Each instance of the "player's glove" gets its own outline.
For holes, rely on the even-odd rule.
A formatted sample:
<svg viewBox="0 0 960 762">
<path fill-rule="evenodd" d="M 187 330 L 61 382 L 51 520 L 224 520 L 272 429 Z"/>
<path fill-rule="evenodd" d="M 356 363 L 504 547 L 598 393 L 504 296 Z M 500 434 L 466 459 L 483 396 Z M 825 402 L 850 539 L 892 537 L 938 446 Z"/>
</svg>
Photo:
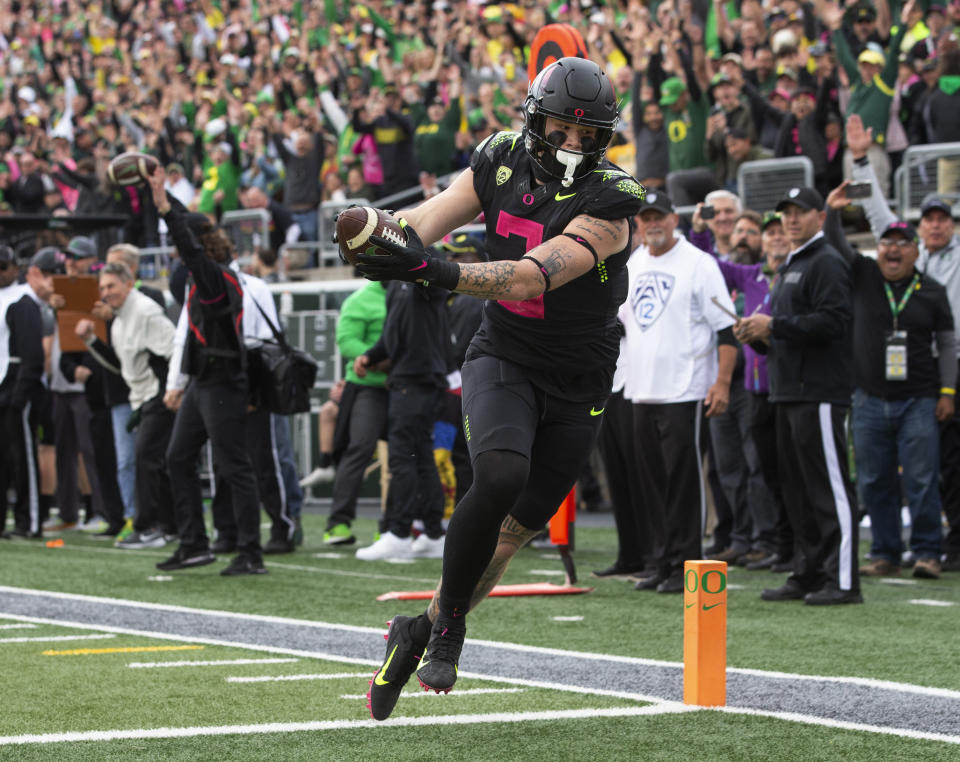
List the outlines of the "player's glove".
<svg viewBox="0 0 960 762">
<path fill-rule="evenodd" d="M 407 241 L 405 245 L 371 234 L 369 241 L 389 253 L 388 256 L 362 254 L 358 255 L 358 269 L 368 280 L 398 280 L 412 282 L 422 282 L 426 285 L 434 285 L 453 291 L 458 284 L 460 273 L 459 265 L 433 256 L 429 253 L 414 229 L 403 220 L 399 221 L 407 236 Z"/>
</svg>

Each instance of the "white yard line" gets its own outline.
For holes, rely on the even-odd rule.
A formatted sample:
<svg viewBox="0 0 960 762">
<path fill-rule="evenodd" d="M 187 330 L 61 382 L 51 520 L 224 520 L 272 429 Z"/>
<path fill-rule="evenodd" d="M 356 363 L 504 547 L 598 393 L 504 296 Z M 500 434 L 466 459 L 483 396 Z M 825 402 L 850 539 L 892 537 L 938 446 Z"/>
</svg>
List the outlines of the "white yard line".
<svg viewBox="0 0 960 762">
<path fill-rule="evenodd" d="M 313 674 L 242 676 L 229 676 L 225 678 L 226 682 L 233 683 L 253 683 L 320 680 L 348 679 L 371 678 L 372 673 L 366 672 Z"/>
<path fill-rule="evenodd" d="M 114 634 L 96 634 L 92 635 L 72 635 L 58 636 L 36 637 L 24 637 L 0 638 L 0 644 L 16 643 L 37 642 L 71 641 L 76 640 L 90 640 L 115 638 Z M 84 625 L 76 625 L 80 627 L 87 627 Z"/>
<path fill-rule="evenodd" d="M 0 630 L 25 629 L 35 629 L 37 625 L 25 623 L 15 623 L 11 624 L 4 624 L 0 625 Z"/>
<path fill-rule="evenodd" d="M 953 601 L 948 601 L 932 599 L 910 599 L 908 603 L 917 605 L 921 605 L 933 607 L 951 607 L 955 605 Z"/>
<path fill-rule="evenodd" d="M 508 723 L 553 721 L 610 717 L 628 717 L 693 711 L 689 708 L 660 705 L 655 706 L 612 708 L 580 709 L 520 713 L 503 713 L 394 718 L 380 722 L 372 720 L 315 721 L 311 722 L 169 728 L 135 729 L 32 734 L 0 737 L 0 745 L 39 744 L 77 742 L 173 738 L 346 730 L 364 728 L 377 728 Z"/>
<path fill-rule="evenodd" d="M 404 691 L 400 694 L 400 698 L 458 698 L 470 695 L 511 694 L 522 693 L 527 689 L 521 688 L 492 688 L 486 689 L 480 688 L 478 689 L 466 689 L 462 690 L 458 689 L 448 695 L 422 690 L 408 690 Z M 348 695 L 341 695 L 340 698 L 346 700 L 362 700 L 367 698 L 367 694 L 358 694 Z"/>
<path fill-rule="evenodd" d="M 300 660 L 296 658 L 279 658 L 245 659 L 217 660 L 190 660 L 162 662 L 132 662 L 126 665 L 130 668 L 138 668 L 142 669 L 149 668 L 192 667 L 222 666 L 237 665 L 268 664 L 295 663 Z"/>
</svg>

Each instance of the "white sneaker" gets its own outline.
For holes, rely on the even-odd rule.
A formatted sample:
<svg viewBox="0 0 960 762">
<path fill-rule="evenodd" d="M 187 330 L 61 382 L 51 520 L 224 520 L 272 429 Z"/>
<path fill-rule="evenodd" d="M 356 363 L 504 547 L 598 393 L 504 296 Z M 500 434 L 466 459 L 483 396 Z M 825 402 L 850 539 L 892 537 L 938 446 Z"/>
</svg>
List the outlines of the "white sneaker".
<svg viewBox="0 0 960 762">
<path fill-rule="evenodd" d="M 320 483 L 333 481 L 335 473 L 334 465 L 315 469 L 308 475 L 301 479 L 299 485 L 304 488 L 313 486 Z"/>
<path fill-rule="evenodd" d="M 412 556 L 419 558 L 442 558 L 444 550 L 444 536 L 434 539 L 429 538 L 425 533 L 421 533 L 414 541 L 412 545 Z"/>
<path fill-rule="evenodd" d="M 407 559 L 412 558 L 412 550 L 413 544 L 410 538 L 401 538 L 389 532 L 384 532 L 376 542 L 369 546 L 356 550 L 356 559 L 368 561 L 395 559 Z"/>
<path fill-rule="evenodd" d="M 102 533 L 110 526 L 105 520 L 98 516 L 94 516 L 84 523 L 78 525 L 77 529 L 84 532 L 95 533 Z"/>
</svg>

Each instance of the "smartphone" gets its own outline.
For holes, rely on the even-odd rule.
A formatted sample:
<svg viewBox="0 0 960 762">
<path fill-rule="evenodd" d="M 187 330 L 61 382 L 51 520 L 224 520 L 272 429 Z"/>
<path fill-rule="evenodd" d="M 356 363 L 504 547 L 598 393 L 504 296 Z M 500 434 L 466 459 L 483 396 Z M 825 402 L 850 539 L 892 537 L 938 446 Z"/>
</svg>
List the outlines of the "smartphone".
<svg viewBox="0 0 960 762">
<path fill-rule="evenodd" d="M 852 182 L 845 188 L 846 196 L 850 199 L 860 199 L 872 197 L 873 192 L 873 187 L 871 182 L 867 181 L 868 182 Z"/>
<path fill-rule="evenodd" d="M 700 213 L 701 219 L 706 220 L 713 219 L 715 216 L 715 208 L 711 205 L 707 205 L 702 207 Z"/>
</svg>

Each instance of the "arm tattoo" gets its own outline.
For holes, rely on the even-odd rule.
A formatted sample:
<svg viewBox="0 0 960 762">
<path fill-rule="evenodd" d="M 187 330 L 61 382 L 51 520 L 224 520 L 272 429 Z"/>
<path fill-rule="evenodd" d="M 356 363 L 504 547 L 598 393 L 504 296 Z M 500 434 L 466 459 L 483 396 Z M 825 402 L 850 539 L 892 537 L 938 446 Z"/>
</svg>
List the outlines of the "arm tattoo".
<svg viewBox="0 0 960 762">
<path fill-rule="evenodd" d="M 457 292 L 480 297 L 494 298 L 502 296 L 512 278 L 516 275 L 518 262 L 503 260 L 486 263 L 481 263 L 477 265 L 465 264 L 460 266 L 460 277 L 457 286 Z"/>
<path fill-rule="evenodd" d="M 573 230 L 589 236 L 601 247 L 606 248 L 611 243 L 615 243 L 621 239 L 626 220 L 605 220 L 584 215 L 580 215 L 573 222 Z"/>
</svg>

